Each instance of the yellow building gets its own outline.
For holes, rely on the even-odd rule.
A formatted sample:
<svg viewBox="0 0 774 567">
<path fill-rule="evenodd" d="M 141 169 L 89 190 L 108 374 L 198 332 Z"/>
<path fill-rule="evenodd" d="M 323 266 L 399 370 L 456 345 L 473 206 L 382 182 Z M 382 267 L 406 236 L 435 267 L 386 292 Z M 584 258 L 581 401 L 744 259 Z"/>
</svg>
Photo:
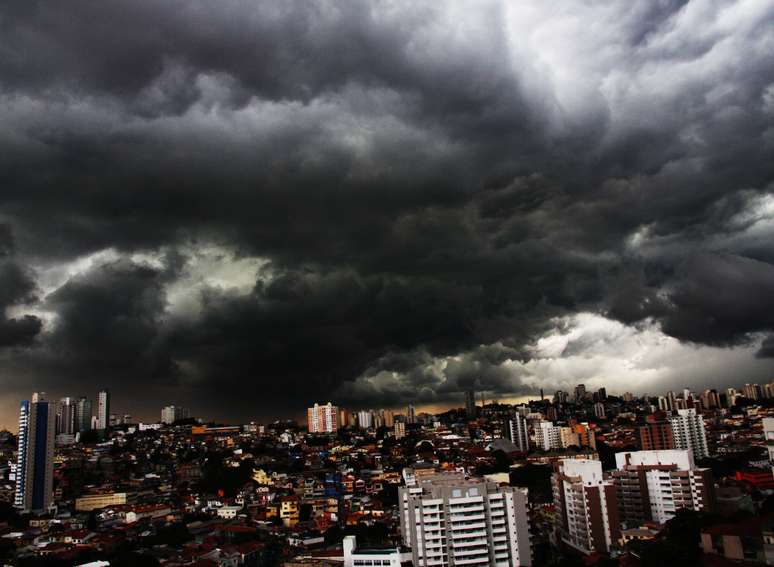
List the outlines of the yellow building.
<svg viewBox="0 0 774 567">
<path fill-rule="evenodd" d="M 126 504 L 127 497 L 126 493 L 105 493 L 103 494 L 98 494 L 86 495 L 76 499 L 75 504 L 75 510 L 81 512 L 88 512 L 97 509 L 118 505 Z"/>
<path fill-rule="evenodd" d="M 293 527 L 299 522 L 299 502 L 297 497 L 293 496 L 284 496 L 280 498 L 280 518 L 286 527 Z"/>
</svg>

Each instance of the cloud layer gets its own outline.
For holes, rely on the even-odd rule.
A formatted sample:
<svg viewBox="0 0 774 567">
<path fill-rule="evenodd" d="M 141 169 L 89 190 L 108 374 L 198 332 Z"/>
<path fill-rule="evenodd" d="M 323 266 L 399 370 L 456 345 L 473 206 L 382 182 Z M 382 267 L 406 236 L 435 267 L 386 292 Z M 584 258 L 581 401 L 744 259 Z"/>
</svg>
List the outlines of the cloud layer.
<svg viewBox="0 0 774 567">
<path fill-rule="evenodd" d="M 737 382 L 771 373 L 774 273 L 774 3 L 767 1 L 612 1 L 551 7 L 544 2 L 380 2 L 365 4 L 326 2 L 70 2 L 65 6 L 13 0 L 0 5 L 0 378 L 9 399 L 32 388 L 78 393 L 106 385 L 132 399 L 126 409 L 146 411 L 177 399 L 211 415 L 243 417 L 295 411 L 310 401 L 334 396 L 342 403 L 372 405 L 451 400 L 471 385 L 505 395 L 558 387 L 576 380 L 607 382 L 610 389 L 644 389 L 668 380 Z M 579 328 L 587 338 L 596 324 L 617 329 L 601 365 L 596 343 L 579 342 L 550 356 L 540 349 Z M 657 360 L 657 377 L 619 372 L 631 354 L 630 336 L 638 336 Z M 730 360 L 740 375 L 726 375 Z"/>
</svg>

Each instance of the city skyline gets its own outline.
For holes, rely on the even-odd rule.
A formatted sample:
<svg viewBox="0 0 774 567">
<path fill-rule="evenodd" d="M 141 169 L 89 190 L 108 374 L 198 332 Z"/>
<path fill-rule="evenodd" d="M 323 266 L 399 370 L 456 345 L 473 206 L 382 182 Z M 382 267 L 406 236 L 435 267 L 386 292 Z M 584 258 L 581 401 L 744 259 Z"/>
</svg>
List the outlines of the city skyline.
<svg viewBox="0 0 774 567">
<path fill-rule="evenodd" d="M 156 400 L 171 400 L 214 418 L 295 415 L 298 399 L 334 398 L 342 405 L 441 407 L 473 387 L 502 399 L 581 384 L 644 392 L 686 385 L 768 380 L 774 373 L 774 171 L 771 158 L 774 117 L 774 68 L 770 54 L 774 9 L 768 1 L 690 2 L 607 1 L 553 6 L 534 0 L 516 4 L 494 0 L 469 5 L 453 1 L 340 4 L 334 2 L 140 3 L 123 0 L 108 5 L 78 0 L 65 7 L 12 0 L 0 4 L 0 181 L 0 421 L 13 422 L 14 404 L 31 388 L 70 395 L 98 383 L 138 415 L 155 413 Z"/>
</svg>

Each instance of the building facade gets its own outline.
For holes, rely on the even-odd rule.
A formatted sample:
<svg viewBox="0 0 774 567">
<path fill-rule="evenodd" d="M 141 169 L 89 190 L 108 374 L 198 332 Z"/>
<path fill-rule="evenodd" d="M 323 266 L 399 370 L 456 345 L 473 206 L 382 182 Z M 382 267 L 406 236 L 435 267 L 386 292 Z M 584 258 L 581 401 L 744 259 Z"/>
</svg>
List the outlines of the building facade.
<svg viewBox="0 0 774 567">
<path fill-rule="evenodd" d="M 329 402 L 325 405 L 320 405 L 315 403 L 313 407 L 308 408 L 307 415 L 307 425 L 309 433 L 332 433 L 338 431 L 338 408 Z"/>
<path fill-rule="evenodd" d="M 641 450 L 646 451 L 661 451 L 674 449 L 674 442 L 672 428 L 669 422 L 655 422 L 648 423 L 638 428 L 638 439 Z"/>
<path fill-rule="evenodd" d="M 582 459 L 565 459 L 558 462 L 557 472 L 552 475 L 552 485 L 558 518 L 559 536 L 564 543 L 586 554 L 597 552 L 605 553 L 610 551 L 620 537 L 617 493 L 613 482 L 604 478 L 601 461 Z"/>
<path fill-rule="evenodd" d="M 108 428 L 110 424 L 110 395 L 108 390 L 101 390 L 98 394 L 97 429 L 100 430 L 104 430 Z"/>
<path fill-rule="evenodd" d="M 695 459 L 699 460 L 708 457 L 709 453 L 704 423 L 703 418 L 698 414 L 694 408 L 678 409 L 676 415 L 669 418 L 673 433 L 674 443 L 674 449 L 686 449 L 692 451 Z"/>
<path fill-rule="evenodd" d="M 527 509 L 527 496 L 519 489 L 477 479 L 467 479 L 455 472 L 424 477 L 413 486 L 407 485 L 399 489 L 401 532 L 404 544 L 411 548 L 414 567 L 449 567 L 457 565 L 513 567 L 532 564 L 532 560 Z"/>
<path fill-rule="evenodd" d="M 707 468 L 697 468 L 694 463 L 693 453 L 688 450 L 620 452 L 615 455 L 617 470 L 611 473 L 617 493 L 621 518 L 630 527 L 638 526 L 645 522 L 655 522 L 661 525 L 673 518 L 677 510 L 683 508 L 705 512 L 714 510 L 715 495 L 712 471 Z"/>
<path fill-rule="evenodd" d="M 525 417 L 519 414 L 515 414 L 507 423 L 507 438 L 522 452 L 529 452 L 529 434 L 527 421 Z"/>
<path fill-rule="evenodd" d="M 54 443 L 56 423 L 56 412 L 54 404 L 47 402 L 43 393 L 34 393 L 31 401 L 21 401 L 20 411 L 15 501 L 15 507 L 26 512 L 46 512 L 51 506 L 53 499 L 53 473 Z"/>
</svg>

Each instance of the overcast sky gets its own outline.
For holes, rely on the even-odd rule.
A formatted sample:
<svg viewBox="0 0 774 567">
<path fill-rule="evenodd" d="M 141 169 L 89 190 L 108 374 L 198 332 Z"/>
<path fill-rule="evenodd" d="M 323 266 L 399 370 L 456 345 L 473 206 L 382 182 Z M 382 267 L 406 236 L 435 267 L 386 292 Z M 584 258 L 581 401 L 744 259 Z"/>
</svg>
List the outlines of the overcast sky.
<svg viewBox="0 0 774 567">
<path fill-rule="evenodd" d="M 4 1 L 0 3 L 0 426 L 13 427 L 19 399 L 36 390 L 93 397 L 101 386 L 112 389 L 114 411 L 153 418 L 166 403 L 186 404 L 205 417 L 237 420 L 295 415 L 315 400 L 356 407 L 458 404 L 470 386 L 506 398 L 586 384 L 613 392 L 657 393 L 686 386 L 702 389 L 774 378 L 774 1 L 601 0 L 584 2 L 305 1 Z"/>
</svg>

